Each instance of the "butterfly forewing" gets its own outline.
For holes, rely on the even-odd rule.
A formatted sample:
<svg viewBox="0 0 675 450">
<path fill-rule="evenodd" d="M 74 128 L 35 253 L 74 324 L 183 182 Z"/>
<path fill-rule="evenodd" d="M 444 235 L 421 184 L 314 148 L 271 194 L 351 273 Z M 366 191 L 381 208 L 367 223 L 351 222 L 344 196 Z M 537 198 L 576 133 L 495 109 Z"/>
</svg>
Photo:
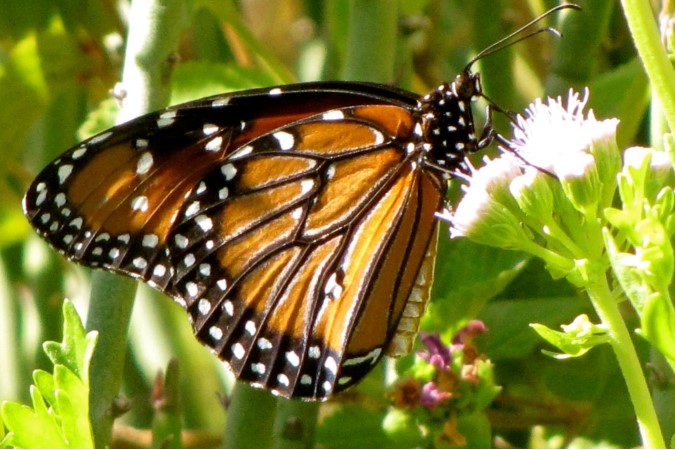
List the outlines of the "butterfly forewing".
<svg viewBox="0 0 675 450">
<path fill-rule="evenodd" d="M 170 296 L 187 309 L 198 338 L 207 345 L 242 379 L 287 397 L 323 398 L 352 386 L 367 374 L 385 353 L 399 354 L 409 349 L 427 298 L 433 269 L 435 234 L 434 212 L 440 208 L 445 188 L 444 175 L 427 167 L 430 148 L 435 151 L 431 166 L 456 165 L 466 145 L 475 149 L 469 99 L 459 102 L 447 84 L 422 100 L 398 89 L 362 83 L 315 83 L 211 97 L 150 114 L 100 134 L 63 154 L 39 175 L 24 198 L 24 211 L 35 228 L 59 251 L 77 262 L 120 272 L 142 279 Z M 438 146 L 424 143 L 431 133 Z"/>
</svg>

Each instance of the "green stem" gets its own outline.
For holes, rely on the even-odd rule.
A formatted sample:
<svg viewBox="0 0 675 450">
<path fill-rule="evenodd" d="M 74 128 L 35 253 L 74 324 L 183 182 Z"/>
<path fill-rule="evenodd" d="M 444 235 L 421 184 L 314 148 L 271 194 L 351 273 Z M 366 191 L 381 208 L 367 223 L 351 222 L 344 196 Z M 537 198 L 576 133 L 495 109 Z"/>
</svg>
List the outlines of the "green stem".
<svg viewBox="0 0 675 450">
<path fill-rule="evenodd" d="M 665 117 L 671 130 L 675 130 L 675 79 L 672 66 L 660 41 L 658 29 L 650 3 L 645 0 L 622 0 L 622 5 L 634 42 L 651 83 L 653 93 L 655 93 L 662 106 Z"/>
<path fill-rule="evenodd" d="M 531 254 L 543 260 L 546 264 L 563 272 L 567 272 L 574 269 L 574 264 L 568 258 L 561 256 L 557 253 L 541 246 L 530 240 L 522 240 L 518 245 L 517 249 Z"/>
<path fill-rule="evenodd" d="M 606 278 L 602 277 L 597 280 L 593 280 L 586 286 L 586 290 L 601 321 L 607 327 L 611 345 L 616 357 L 625 380 L 635 413 L 644 448 L 665 448 L 665 444 L 646 380 L 639 359 L 627 328 L 618 308 L 618 304 L 611 294 Z"/>
<path fill-rule="evenodd" d="M 227 413 L 225 440 L 225 448 L 273 448 L 273 433 L 277 399 L 267 391 L 254 388 L 243 382 L 237 382 L 233 391 Z"/>
<path fill-rule="evenodd" d="M 90 367 L 90 416 L 95 445 L 100 449 L 107 446 L 111 436 L 113 422 L 116 416 L 114 404 L 121 386 L 126 344 L 126 336 L 137 284 L 134 280 L 123 278 L 107 272 L 95 272 L 92 278 L 91 296 L 86 325 L 87 332 L 94 330 L 99 331 L 98 341 Z"/>
<path fill-rule="evenodd" d="M 396 44 L 398 12 L 397 1 L 393 0 L 352 0 L 349 23 L 349 30 L 345 66 L 343 72 L 343 78 L 347 80 L 365 80 L 386 83 L 392 83 L 394 79 L 394 59 Z"/>
<path fill-rule="evenodd" d="M 272 445 L 277 448 L 314 448 L 314 436 L 320 404 L 319 402 L 309 402 L 297 400 L 290 400 L 280 399 L 277 406 L 277 415 L 274 427 L 274 435 L 275 441 Z"/>
<path fill-rule="evenodd" d="M 120 123 L 164 106 L 168 103 L 170 89 L 169 78 L 171 66 L 170 57 L 176 50 L 179 35 L 183 0 L 134 0 L 131 6 L 128 38 L 120 93 L 124 95 L 124 105 L 116 121 Z M 91 388 L 90 397 L 90 414 L 96 447 L 106 447 L 111 437 L 115 409 L 114 404 L 121 385 L 127 332 L 136 289 L 135 281 L 104 272 L 95 272 L 92 278 L 92 290 L 86 327 L 87 331 L 98 330 L 99 336 L 97 348 L 92 360 L 90 371 Z"/>
</svg>

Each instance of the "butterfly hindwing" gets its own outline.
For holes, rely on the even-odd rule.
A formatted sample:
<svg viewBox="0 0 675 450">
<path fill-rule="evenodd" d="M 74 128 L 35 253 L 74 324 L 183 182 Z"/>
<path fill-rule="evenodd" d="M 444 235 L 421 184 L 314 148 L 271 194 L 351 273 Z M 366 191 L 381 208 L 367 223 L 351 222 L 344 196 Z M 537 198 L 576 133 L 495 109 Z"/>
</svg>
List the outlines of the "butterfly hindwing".
<svg viewBox="0 0 675 450">
<path fill-rule="evenodd" d="M 370 107 L 352 107 L 333 110 L 292 123 L 247 143 L 207 174 L 186 199 L 170 243 L 172 266 L 176 268 L 175 290 L 187 303 L 198 337 L 229 363 L 237 376 L 287 396 L 321 398 L 356 383 L 379 359 L 394 331 L 424 255 L 414 255 L 403 275 L 396 265 L 408 254 L 412 241 L 403 245 L 404 252 L 383 263 L 387 249 L 398 242 L 426 214 L 432 224 L 433 211 L 419 211 L 419 179 L 424 178 L 398 138 L 412 133 L 412 119 L 407 109 L 391 106 L 385 108 L 391 119 L 383 125 L 373 122 Z M 391 284 L 377 283 L 382 264 L 400 280 L 398 307 L 390 306 Z M 375 323 L 381 331 L 356 345 L 351 341 L 354 334 Z M 423 208 L 437 208 L 440 197 L 437 193 Z M 350 375 L 341 376 L 343 363 L 352 360 Z M 431 234 L 422 233 L 425 251 Z"/>
</svg>

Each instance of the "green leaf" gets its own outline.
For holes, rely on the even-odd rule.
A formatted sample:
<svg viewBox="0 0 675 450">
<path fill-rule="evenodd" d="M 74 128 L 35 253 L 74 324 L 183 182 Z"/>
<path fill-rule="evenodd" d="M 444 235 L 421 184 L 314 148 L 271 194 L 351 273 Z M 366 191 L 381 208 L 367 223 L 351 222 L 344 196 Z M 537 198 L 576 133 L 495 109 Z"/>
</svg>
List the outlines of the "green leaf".
<svg viewBox="0 0 675 450">
<path fill-rule="evenodd" d="M 11 402 L 4 403 L 0 409 L 0 414 L 7 428 L 10 432 L 3 441 L 3 445 L 32 448 L 37 447 L 63 448 L 68 447 L 86 448 L 94 446 L 89 418 L 89 387 L 87 383 L 89 365 L 96 341 L 96 332 L 85 335 L 84 329 L 75 309 L 71 302 L 65 301 L 63 306 L 64 322 L 64 334 L 63 343 L 45 342 L 44 347 L 51 360 L 55 362 L 53 375 L 41 370 L 34 371 L 33 376 L 35 384 L 30 390 L 33 408 Z"/>
<path fill-rule="evenodd" d="M 0 408 L 0 413 L 7 428 L 11 431 L 14 446 L 22 448 L 67 448 L 67 442 L 62 438 L 60 428 L 54 415 L 50 414 L 44 400 L 35 387 L 31 387 L 31 396 L 33 403 L 33 408 L 13 402 L 4 402 Z"/>
<path fill-rule="evenodd" d="M 181 103 L 203 97 L 229 92 L 276 84 L 274 78 L 268 75 L 264 71 L 249 69 L 227 64 L 208 62 L 188 62 L 177 67 L 172 77 L 172 89 L 171 104 Z"/>
<path fill-rule="evenodd" d="M 529 324 L 540 336 L 563 352 L 559 354 L 544 350 L 542 352 L 557 359 L 564 359 L 582 356 L 595 346 L 609 342 L 606 329 L 602 326 L 593 324 L 589 321 L 587 315 L 583 314 L 575 319 L 570 325 L 561 325 L 565 332 L 559 332 L 551 329 L 541 324 Z"/>
<path fill-rule="evenodd" d="M 432 301 L 422 321 L 422 329 L 440 331 L 447 340 L 471 319 L 477 316 L 489 300 L 501 292 L 524 268 L 529 257 L 520 252 L 491 248 L 462 239 L 450 241 L 441 232 L 432 295 Z"/>
<path fill-rule="evenodd" d="M 71 397 L 71 392 L 63 390 L 56 390 L 56 397 L 59 407 L 63 437 L 67 440 L 69 448 L 94 448 L 93 437 L 90 424 L 87 403 L 82 404 L 82 399 L 78 395 L 77 389 L 73 389 L 75 395 Z M 85 392 L 89 392 L 85 387 Z"/>
<path fill-rule="evenodd" d="M 43 345 L 44 350 L 55 365 L 63 365 L 78 376 L 82 381 L 86 383 L 88 379 L 88 368 L 96 341 L 97 334 L 93 332 L 86 334 L 84 327 L 72 303 L 66 300 L 63 305 L 64 325 L 63 341 L 59 343 L 51 341 L 45 342 Z"/>
<path fill-rule="evenodd" d="M 33 377 L 34 383 L 40 393 L 50 405 L 57 405 L 55 394 L 54 375 L 42 370 L 35 370 L 33 373 Z"/>
<path fill-rule="evenodd" d="M 665 296 L 655 293 L 649 297 L 644 306 L 641 317 L 641 327 L 640 334 L 644 336 L 650 343 L 660 351 L 669 362 L 671 367 L 675 367 L 675 309 L 670 299 Z"/>
</svg>

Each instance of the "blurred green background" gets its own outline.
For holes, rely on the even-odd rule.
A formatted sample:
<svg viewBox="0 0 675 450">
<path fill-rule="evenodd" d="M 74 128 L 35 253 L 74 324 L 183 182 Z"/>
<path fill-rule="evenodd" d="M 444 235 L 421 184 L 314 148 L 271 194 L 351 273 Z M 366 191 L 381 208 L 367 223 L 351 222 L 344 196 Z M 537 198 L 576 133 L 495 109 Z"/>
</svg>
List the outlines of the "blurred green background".
<svg viewBox="0 0 675 450">
<path fill-rule="evenodd" d="M 21 197 L 35 174 L 58 154 L 95 132 L 113 125 L 117 106 L 110 93 L 120 78 L 130 3 L 116 0 L 4 0 L 0 8 L 0 362 L 0 400 L 27 400 L 32 369 L 49 367 L 40 347 L 43 340 L 60 340 L 62 299 L 67 296 L 86 316 L 90 271 L 67 262 L 38 238 L 21 214 Z M 389 83 L 423 94 L 459 73 L 474 54 L 558 3 L 544 0 L 382 0 L 388 7 L 369 9 L 368 2 L 341 0 L 243 0 L 239 1 L 193 0 L 185 2 L 179 47 L 171 62 L 172 104 L 222 92 L 308 80 L 353 79 Z M 633 447 L 638 443 L 632 410 L 610 349 L 598 348 L 582 359 L 560 362 L 541 355 L 542 344 L 527 324 L 535 321 L 555 328 L 583 312 L 591 314 L 589 305 L 564 283 L 552 281 L 539 264 L 515 253 L 498 251 L 464 242 L 449 242 L 447 228 L 442 228 L 433 297 L 422 327 L 448 338 L 471 318 L 482 318 L 491 331 L 479 340 L 479 349 L 496 364 L 496 383 L 504 389 L 488 411 L 496 441 L 518 447 L 567 445 Z M 590 86 L 590 104 L 599 118 L 618 117 L 620 146 L 645 142 L 649 87 L 638 63 L 618 3 L 606 0 L 580 0 L 584 11 L 557 13 L 543 22 L 563 31 L 562 39 L 542 33 L 479 61 L 472 69 L 481 72 L 485 94 L 504 109 L 519 112 L 536 97 L 566 95 L 567 89 Z M 223 365 L 194 339 L 183 311 L 159 293 L 142 286 L 134 307 L 123 390 L 133 406 L 115 430 L 113 445 L 143 445 L 152 415 L 151 389 L 154 378 L 174 356 L 180 360 L 184 426 L 197 446 L 219 445 L 225 416 L 223 401 L 233 383 Z M 362 386 L 321 406 L 315 446 L 394 447 L 398 443 L 381 429 L 389 405 L 384 394 L 387 385 L 402 374 L 412 355 L 397 364 L 383 364 Z M 378 59 L 359 58 L 359 49 L 370 44 L 383 48 Z M 496 129 L 508 137 L 510 128 L 505 117 L 496 117 Z M 485 106 L 479 104 L 475 111 L 480 122 Z"/>
</svg>

